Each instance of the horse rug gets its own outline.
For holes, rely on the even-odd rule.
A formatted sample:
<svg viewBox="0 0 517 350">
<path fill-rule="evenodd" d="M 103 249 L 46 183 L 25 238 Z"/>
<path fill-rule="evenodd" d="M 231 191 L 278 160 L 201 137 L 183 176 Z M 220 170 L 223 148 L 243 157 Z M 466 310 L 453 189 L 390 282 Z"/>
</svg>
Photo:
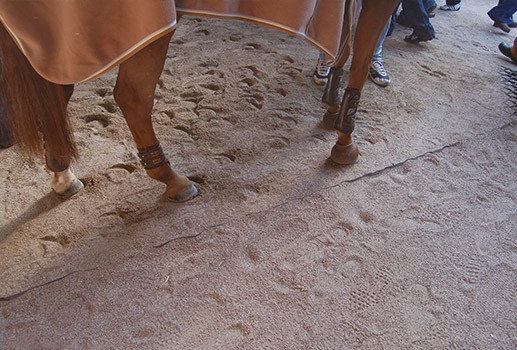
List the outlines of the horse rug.
<svg viewBox="0 0 517 350">
<path fill-rule="evenodd" d="M 71 84 L 93 79 L 119 64 L 150 43 L 173 30 L 177 24 L 176 13 L 194 15 L 246 20 L 274 27 L 303 37 L 333 59 L 350 39 L 352 20 L 358 0 L 153 0 L 0 0 L 0 20 L 35 70 L 44 78 L 57 84 Z"/>
</svg>

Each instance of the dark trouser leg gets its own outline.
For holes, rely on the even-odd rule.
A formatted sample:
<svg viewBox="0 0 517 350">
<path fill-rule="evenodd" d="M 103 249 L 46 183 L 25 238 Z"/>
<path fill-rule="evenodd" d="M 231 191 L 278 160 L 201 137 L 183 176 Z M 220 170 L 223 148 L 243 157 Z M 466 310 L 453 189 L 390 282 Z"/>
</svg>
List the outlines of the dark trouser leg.
<svg viewBox="0 0 517 350">
<path fill-rule="evenodd" d="M 423 0 L 403 0 L 402 2 L 403 10 L 407 19 L 408 18 L 412 21 L 409 23 L 414 30 L 416 35 L 427 36 L 435 36 L 435 32 L 434 28 L 430 22 L 426 9 L 424 5 Z"/>
</svg>

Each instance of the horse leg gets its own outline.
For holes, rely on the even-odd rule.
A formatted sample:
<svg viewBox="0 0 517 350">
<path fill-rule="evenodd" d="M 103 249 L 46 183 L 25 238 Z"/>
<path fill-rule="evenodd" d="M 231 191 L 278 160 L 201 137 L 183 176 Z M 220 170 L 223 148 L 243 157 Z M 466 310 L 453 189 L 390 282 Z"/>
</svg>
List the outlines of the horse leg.
<svg viewBox="0 0 517 350">
<path fill-rule="evenodd" d="M 327 115 L 334 117 L 336 117 L 341 103 L 341 89 L 344 71 L 344 66 L 348 60 L 351 52 L 352 30 L 352 24 L 358 10 L 356 5 L 355 0 L 348 0 L 346 3 L 346 11 L 343 15 L 343 19 L 342 28 L 340 36 L 340 47 L 338 53 L 332 66 L 329 75 L 322 98 L 322 102 L 327 109 Z"/>
<path fill-rule="evenodd" d="M 124 115 L 138 150 L 138 154 L 147 173 L 150 177 L 166 184 L 166 195 L 171 201 L 178 202 L 187 201 L 197 195 L 197 190 L 187 177 L 179 175 L 172 169 L 163 152 L 154 132 L 151 119 L 151 114 L 153 106 L 155 89 L 159 78 L 162 72 L 172 32 L 155 41 L 138 52 L 120 65 L 114 92 L 114 97 Z"/>
<path fill-rule="evenodd" d="M 70 168 L 71 158 L 70 156 L 66 157 L 60 156 L 59 150 L 53 150 L 46 142 L 45 147 L 45 155 L 47 168 L 53 172 L 51 180 L 51 187 L 54 191 L 56 193 L 61 196 L 67 197 L 77 193 L 79 191 L 84 187 L 83 183 L 74 175 Z M 74 91 L 74 85 L 63 85 L 64 97 L 65 102 L 67 105 Z"/>
<path fill-rule="evenodd" d="M 362 0 L 362 7 L 358 22 L 354 39 L 352 60 L 349 79 L 334 126 L 338 135 L 338 139 L 331 153 L 331 159 L 338 164 L 351 164 L 357 161 L 359 154 L 359 150 L 357 146 L 353 141 L 352 136 L 355 126 L 355 118 L 361 93 L 366 80 L 376 44 L 380 35 L 395 7 L 399 0 Z"/>
<path fill-rule="evenodd" d="M 349 57 L 350 53 L 350 46 L 348 42 L 344 48 L 342 52 L 338 57 L 332 67 L 331 67 L 327 82 L 324 90 L 322 98 L 322 102 L 326 108 L 328 115 L 337 116 L 339 109 L 341 101 L 340 89 L 342 85 L 343 76 L 344 72 L 344 66 Z"/>
</svg>

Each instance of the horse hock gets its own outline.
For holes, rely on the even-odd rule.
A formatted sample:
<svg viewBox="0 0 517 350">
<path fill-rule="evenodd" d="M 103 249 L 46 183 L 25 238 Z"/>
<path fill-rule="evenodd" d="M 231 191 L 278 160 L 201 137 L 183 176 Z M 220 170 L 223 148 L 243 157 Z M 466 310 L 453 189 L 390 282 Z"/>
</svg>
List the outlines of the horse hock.
<svg viewBox="0 0 517 350">
<path fill-rule="evenodd" d="M 360 90 L 356 89 L 346 88 L 341 106 L 337 117 L 334 126 L 338 135 L 338 140 L 332 149 L 330 159 L 339 164 L 346 165 L 355 163 L 357 161 L 359 154 L 359 150 L 357 146 L 353 141 L 352 136 L 355 126 L 355 115 L 356 115 L 361 94 Z"/>
</svg>

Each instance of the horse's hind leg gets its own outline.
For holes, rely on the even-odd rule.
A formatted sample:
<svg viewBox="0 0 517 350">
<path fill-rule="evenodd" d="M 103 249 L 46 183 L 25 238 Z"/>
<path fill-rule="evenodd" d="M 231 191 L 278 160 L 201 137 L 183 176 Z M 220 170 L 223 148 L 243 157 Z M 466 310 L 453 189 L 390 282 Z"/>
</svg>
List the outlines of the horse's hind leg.
<svg viewBox="0 0 517 350">
<path fill-rule="evenodd" d="M 331 159 L 337 163 L 342 164 L 351 164 L 355 162 L 359 155 L 359 149 L 353 141 L 352 136 L 355 126 L 355 117 L 362 89 L 367 78 L 368 72 L 377 42 L 380 35 L 395 7 L 398 2 L 397 0 L 362 0 L 362 7 L 354 39 L 352 60 L 348 84 L 334 126 L 338 135 L 338 140 L 331 153 Z"/>
<path fill-rule="evenodd" d="M 60 156 L 61 152 L 58 150 L 50 149 L 49 145 L 45 143 L 45 155 L 47 168 L 53 172 L 51 183 L 51 187 L 58 195 L 67 197 L 72 195 L 84 188 L 83 184 L 74 174 L 70 169 L 71 157 L 66 157 Z M 74 89 L 74 85 L 65 85 L 63 86 L 65 105 L 67 104 L 71 97 Z"/>
<path fill-rule="evenodd" d="M 326 84 L 322 98 L 322 101 L 327 110 L 327 114 L 331 116 L 337 116 L 340 106 L 341 102 L 341 98 L 340 91 L 342 84 L 344 72 L 344 66 L 350 54 L 350 46 L 347 42 L 343 49 L 343 50 L 330 70 L 329 76 Z"/>
<path fill-rule="evenodd" d="M 157 40 L 141 50 L 120 65 L 114 93 L 115 100 L 121 109 L 127 122 L 138 150 L 138 154 L 147 173 L 150 177 L 166 184 L 166 195 L 171 201 L 182 202 L 197 196 L 197 190 L 187 177 L 179 175 L 172 169 L 164 154 L 153 130 L 151 116 L 154 100 L 155 89 L 163 68 L 172 32 Z"/>
</svg>

